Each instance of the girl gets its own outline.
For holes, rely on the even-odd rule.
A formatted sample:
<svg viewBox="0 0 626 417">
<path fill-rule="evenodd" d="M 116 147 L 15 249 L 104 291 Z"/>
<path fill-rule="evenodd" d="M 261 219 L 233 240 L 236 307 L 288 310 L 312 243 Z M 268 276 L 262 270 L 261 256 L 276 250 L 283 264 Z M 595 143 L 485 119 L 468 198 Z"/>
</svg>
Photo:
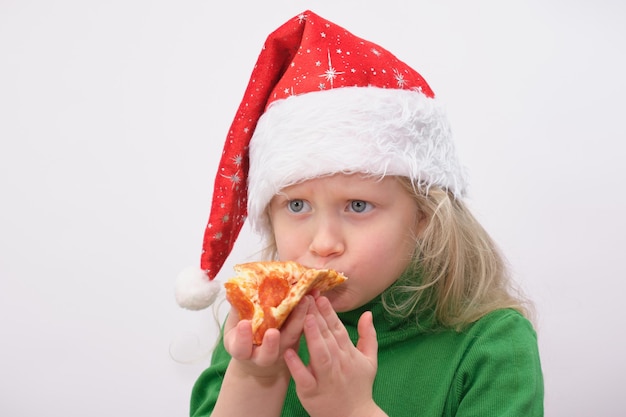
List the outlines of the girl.
<svg viewBox="0 0 626 417">
<path fill-rule="evenodd" d="M 198 379 L 191 398 L 191 416 L 459 416 L 543 416 L 543 382 L 535 334 L 522 299 L 515 296 L 503 260 L 491 239 L 464 205 L 465 174 L 457 160 L 446 118 L 426 81 L 417 72 L 384 49 L 308 11 L 285 23 L 268 37 L 226 141 L 215 184 L 212 209 L 205 235 L 200 273 L 184 272 L 177 283 L 177 300 L 184 308 L 199 309 L 212 304 L 219 284 L 213 280 L 229 253 L 246 217 L 268 243 L 268 259 L 292 260 L 313 268 L 333 268 L 347 275 L 348 281 L 325 294 L 311 294 L 302 300 L 281 329 L 268 329 L 260 346 L 253 346 L 251 325 L 231 310 L 209 367 Z"/>
</svg>

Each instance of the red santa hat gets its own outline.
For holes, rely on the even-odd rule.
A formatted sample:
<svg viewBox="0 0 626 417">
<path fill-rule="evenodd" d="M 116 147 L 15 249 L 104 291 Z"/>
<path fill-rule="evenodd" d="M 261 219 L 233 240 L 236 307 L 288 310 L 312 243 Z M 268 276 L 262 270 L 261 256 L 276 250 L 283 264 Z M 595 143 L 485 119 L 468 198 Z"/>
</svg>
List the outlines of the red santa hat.
<svg viewBox="0 0 626 417">
<path fill-rule="evenodd" d="M 243 98 L 228 133 L 215 181 L 211 211 L 204 237 L 200 266 L 183 271 L 177 280 L 176 297 L 180 306 L 194 310 L 208 307 L 214 300 L 221 287 L 214 279 L 230 253 L 246 218 L 256 232 L 265 233 L 270 228 L 265 209 L 272 197 L 284 187 L 309 179 L 335 173 L 360 173 L 377 176 L 394 175 L 409 177 L 415 184 L 435 185 L 449 190 L 458 196 L 463 194 L 466 186 L 465 174 L 456 156 L 447 119 L 432 90 L 421 75 L 381 46 L 353 35 L 345 29 L 309 11 L 305 11 L 284 24 L 268 36 L 254 68 Z"/>
</svg>

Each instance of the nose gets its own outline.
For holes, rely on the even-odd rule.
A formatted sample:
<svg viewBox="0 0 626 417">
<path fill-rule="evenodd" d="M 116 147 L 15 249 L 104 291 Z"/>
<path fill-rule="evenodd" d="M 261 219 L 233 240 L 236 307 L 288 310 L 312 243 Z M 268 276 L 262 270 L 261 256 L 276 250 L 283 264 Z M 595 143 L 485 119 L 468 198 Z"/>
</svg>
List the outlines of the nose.
<svg viewBox="0 0 626 417">
<path fill-rule="evenodd" d="M 340 225 L 338 221 L 330 218 L 322 218 L 317 221 L 309 249 L 315 256 L 323 258 L 333 257 L 342 254 L 345 249 L 345 243 Z"/>
</svg>

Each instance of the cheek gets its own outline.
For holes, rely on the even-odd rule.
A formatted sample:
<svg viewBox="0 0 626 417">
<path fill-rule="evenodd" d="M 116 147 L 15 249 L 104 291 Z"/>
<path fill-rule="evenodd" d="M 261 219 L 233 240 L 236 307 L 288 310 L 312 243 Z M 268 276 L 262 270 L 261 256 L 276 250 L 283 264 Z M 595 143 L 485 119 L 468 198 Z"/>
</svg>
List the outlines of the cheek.
<svg viewBox="0 0 626 417">
<path fill-rule="evenodd" d="M 285 231 L 279 226 L 273 229 L 278 258 L 282 260 L 293 259 L 302 253 L 303 241 L 296 233 Z"/>
<path fill-rule="evenodd" d="M 378 269 L 383 268 L 392 272 L 398 271 L 402 272 L 410 260 L 414 252 L 414 243 L 408 238 L 402 241 L 396 240 L 392 241 L 390 240 L 384 241 L 384 236 L 380 243 L 375 245 L 371 245 L 369 250 L 364 250 L 362 258 L 374 268 Z"/>
<path fill-rule="evenodd" d="M 392 224 L 383 226 L 370 230 L 369 236 L 363 240 L 364 244 L 371 246 L 372 250 L 378 252 L 390 255 L 394 254 L 400 256 L 405 256 L 406 253 L 412 253 L 412 250 L 415 245 L 415 229 L 408 227 L 404 224 Z"/>
<path fill-rule="evenodd" d="M 399 276 L 406 268 L 412 259 L 416 245 L 415 240 L 410 230 L 405 227 L 399 228 L 380 230 L 371 235 L 369 239 L 362 239 L 361 243 L 360 257 L 366 266 L 372 270 L 376 270 L 386 276 Z"/>
</svg>

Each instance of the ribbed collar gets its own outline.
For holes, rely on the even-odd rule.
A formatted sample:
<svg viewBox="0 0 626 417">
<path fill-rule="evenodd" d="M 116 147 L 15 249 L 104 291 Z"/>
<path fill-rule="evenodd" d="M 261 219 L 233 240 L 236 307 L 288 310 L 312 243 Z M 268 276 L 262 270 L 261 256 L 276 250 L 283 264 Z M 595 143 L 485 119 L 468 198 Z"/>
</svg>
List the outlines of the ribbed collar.
<svg viewBox="0 0 626 417">
<path fill-rule="evenodd" d="M 419 326 L 416 316 L 412 315 L 407 318 L 396 317 L 389 313 L 385 308 L 382 301 L 384 294 L 393 291 L 394 287 L 408 280 L 418 284 L 421 280 L 421 276 L 419 272 L 407 272 L 383 293 L 368 303 L 354 310 L 337 314 L 345 326 L 352 340 L 355 344 L 358 339 L 357 323 L 362 314 L 367 311 L 371 311 L 379 343 L 379 347 L 388 344 L 403 340 L 414 335 L 432 330 L 433 325 L 433 321 L 429 314 L 419 319 Z"/>
</svg>

